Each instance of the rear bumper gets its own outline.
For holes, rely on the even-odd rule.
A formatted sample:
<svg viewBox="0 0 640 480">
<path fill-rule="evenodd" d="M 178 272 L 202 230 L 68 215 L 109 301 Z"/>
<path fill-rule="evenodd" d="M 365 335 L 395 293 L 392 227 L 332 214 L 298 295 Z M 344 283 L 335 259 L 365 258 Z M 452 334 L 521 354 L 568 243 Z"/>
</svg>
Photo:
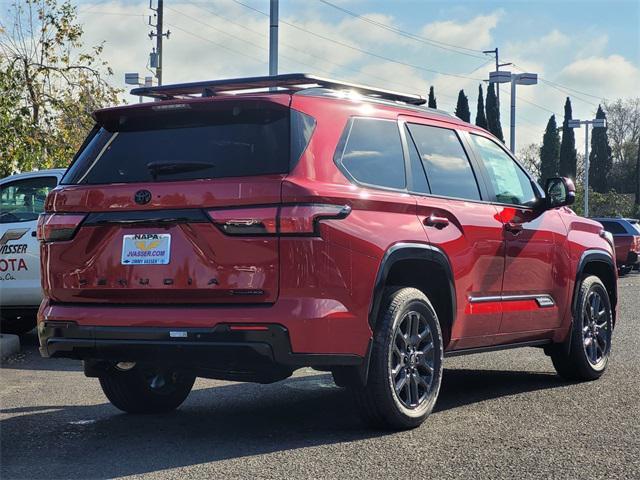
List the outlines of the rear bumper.
<svg viewBox="0 0 640 480">
<path fill-rule="evenodd" d="M 637 252 L 631 251 L 628 254 L 627 260 L 626 264 L 630 266 L 635 265 L 639 263 L 639 256 Z"/>
<path fill-rule="evenodd" d="M 118 327 L 80 326 L 72 322 L 44 322 L 37 324 L 41 355 L 45 357 L 61 357 L 79 359 L 137 362 L 150 362 L 192 370 L 201 376 L 239 380 L 271 381 L 287 377 L 295 369 L 306 366 L 329 366 L 362 365 L 363 357 L 357 355 L 339 354 L 308 354 L 292 353 L 287 329 L 279 325 L 263 325 L 261 330 L 233 330 L 230 324 L 220 324 L 213 328 L 204 329 L 200 328 Z"/>
<path fill-rule="evenodd" d="M 165 332 L 173 330 L 216 332 L 225 325 L 249 324 L 260 325 L 278 325 L 284 328 L 287 334 L 288 348 L 297 354 L 325 354 L 365 356 L 372 335 L 365 312 L 353 313 L 342 302 L 323 298 L 303 297 L 293 299 L 281 298 L 273 305 L 162 305 L 144 304 L 136 305 L 90 304 L 83 303 L 61 304 L 46 300 L 42 303 L 38 316 L 39 324 L 71 323 L 83 328 L 91 328 L 98 332 L 105 328 L 121 331 L 125 338 L 131 332 L 159 329 Z"/>
</svg>

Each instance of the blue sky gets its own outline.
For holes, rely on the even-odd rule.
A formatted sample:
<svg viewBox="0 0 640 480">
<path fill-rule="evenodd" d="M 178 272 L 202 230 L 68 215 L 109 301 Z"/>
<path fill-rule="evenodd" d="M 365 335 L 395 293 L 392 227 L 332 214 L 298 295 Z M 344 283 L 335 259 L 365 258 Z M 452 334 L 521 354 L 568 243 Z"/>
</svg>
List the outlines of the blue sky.
<svg viewBox="0 0 640 480">
<path fill-rule="evenodd" d="M 318 0 L 281 0 L 280 13 L 282 20 L 299 26 L 281 25 L 281 72 L 303 71 L 425 95 L 429 85 L 434 85 L 439 107 L 453 111 L 459 89 L 466 90 L 474 117 L 478 86 L 492 69 L 491 58 L 482 54 L 480 50 L 499 47 L 502 61 L 514 61 L 519 68 L 539 73 L 548 82 L 520 88 L 518 92 L 518 146 L 540 141 L 548 118 L 553 113 L 562 114 L 564 99 L 570 92 L 576 118 L 592 117 L 600 100 L 640 95 L 640 0 L 564 1 L 519 1 L 327 0 L 332 3 L 379 23 L 415 34 L 428 41 L 415 41 L 348 15 Z M 173 34 L 165 44 L 165 83 L 262 74 L 267 74 L 268 18 L 252 9 L 268 12 L 269 0 L 165 0 L 165 20 Z M 149 13 L 147 1 L 115 0 L 106 2 L 84 1 L 77 3 L 88 43 L 105 42 L 105 57 L 114 68 L 113 83 L 124 88 L 123 76 L 126 71 L 144 71 L 152 43 L 147 36 L 146 17 Z M 509 126 L 508 110 L 509 92 L 502 87 L 502 121 L 505 132 Z M 457 48 L 436 48 L 431 40 Z M 330 38 L 333 42 L 320 39 L 318 35 Z"/>
</svg>

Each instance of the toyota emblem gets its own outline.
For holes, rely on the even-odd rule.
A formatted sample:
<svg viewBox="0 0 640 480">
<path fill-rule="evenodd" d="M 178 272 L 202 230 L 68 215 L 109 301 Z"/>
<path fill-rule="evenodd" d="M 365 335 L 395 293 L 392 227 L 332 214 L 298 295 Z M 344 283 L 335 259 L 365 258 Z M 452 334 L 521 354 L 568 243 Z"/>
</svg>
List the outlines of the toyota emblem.
<svg viewBox="0 0 640 480">
<path fill-rule="evenodd" d="M 140 190 L 135 193 L 134 199 L 136 203 L 142 205 L 146 204 L 150 202 L 152 197 L 151 192 L 147 190 Z"/>
</svg>

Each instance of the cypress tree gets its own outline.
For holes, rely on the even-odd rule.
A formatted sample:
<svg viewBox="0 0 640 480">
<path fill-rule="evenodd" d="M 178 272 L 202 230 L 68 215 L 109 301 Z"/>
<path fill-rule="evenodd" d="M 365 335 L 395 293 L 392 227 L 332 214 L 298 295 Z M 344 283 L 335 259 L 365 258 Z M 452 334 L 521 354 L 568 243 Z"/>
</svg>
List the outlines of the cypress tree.
<svg viewBox="0 0 640 480">
<path fill-rule="evenodd" d="M 493 83 L 489 83 L 487 91 L 486 106 L 486 117 L 488 129 L 491 133 L 504 143 L 504 138 L 500 121 L 500 115 Z"/>
<path fill-rule="evenodd" d="M 564 117 L 562 129 L 562 136 L 560 152 L 559 171 L 559 176 L 569 177 L 575 180 L 577 165 L 577 154 L 575 146 L 575 135 L 573 129 L 568 127 L 568 121 L 572 119 L 572 109 L 569 97 L 567 97 L 564 108 Z"/>
<path fill-rule="evenodd" d="M 482 85 L 479 85 L 479 91 L 477 103 L 477 112 L 475 122 L 476 125 L 482 128 L 487 129 L 487 121 L 485 113 L 484 99 L 483 96 Z"/>
<path fill-rule="evenodd" d="M 468 100 L 468 97 L 465 95 L 463 90 L 460 90 L 458 97 L 457 104 L 455 111 L 455 115 L 459 118 L 466 122 L 470 122 L 470 112 Z"/>
<path fill-rule="evenodd" d="M 437 104 L 434 92 L 434 88 L 435 87 L 431 86 L 430 87 L 428 98 L 428 107 L 436 109 L 437 108 Z"/>
<path fill-rule="evenodd" d="M 558 177 L 560 149 L 560 137 L 558 131 L 555 115 L 553 115 L 549 118 L 543 138 L 543 142 L 540 151 L 540 162 L 541 183 L 544 184 L 548 178 Z"/>
<path fill-rule="evenodd" d="M 589 175 L 589 185 L 597 192 L 606 193 L 608 189 L 607 181 L 612 167 L 612 152 L 608 140 L 607 128 L 592 128 L 591 149 L 589 157 L 590 166 Z M 599 104 L 596 116 L 597 119 L 606 119 L 606 115 Z"/>
</svg>

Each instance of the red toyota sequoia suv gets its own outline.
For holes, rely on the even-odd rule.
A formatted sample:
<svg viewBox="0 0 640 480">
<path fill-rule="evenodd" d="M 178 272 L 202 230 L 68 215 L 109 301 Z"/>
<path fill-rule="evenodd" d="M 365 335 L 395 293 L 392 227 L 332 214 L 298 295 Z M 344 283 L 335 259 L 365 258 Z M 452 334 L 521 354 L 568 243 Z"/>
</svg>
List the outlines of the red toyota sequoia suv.
<svg viewBox="0 0 640 480">
<path fill-rule="evenodd" d="M 151 97 L 157 101 L 100 110 L 94 113 L 96 123 L 61 182 L 49 195 L 38 225 L 45 298 L 39 310 L 38 329 L 42 356 L 82 359 L 86 376 L 97 377 L 107 398 L 119 409 L 133 413 L 172 411 L 184 401 L 197 377 L 268 383 L 284 379 L 303 366 L 332 372 L 335 383 L 352 391 L 366 420 L 379 427 L 401 429 L 419 426 L 432 410 L 440 389 L 444 357 L 514 347 L 541 347 L 564 379 L 592 380 L 601 376 L 609 361 L 617 298 L 613 240 L 599 223 L 575 215 L 568 207 L 576 194 L 570 179 L 551 178 L 543 190 L 501 143 L 485 131 L 440 111 L 423 107 L 423 98 L 300 74 L 215 81 L 134 89 L 131 94 Z"/>
</svg>

